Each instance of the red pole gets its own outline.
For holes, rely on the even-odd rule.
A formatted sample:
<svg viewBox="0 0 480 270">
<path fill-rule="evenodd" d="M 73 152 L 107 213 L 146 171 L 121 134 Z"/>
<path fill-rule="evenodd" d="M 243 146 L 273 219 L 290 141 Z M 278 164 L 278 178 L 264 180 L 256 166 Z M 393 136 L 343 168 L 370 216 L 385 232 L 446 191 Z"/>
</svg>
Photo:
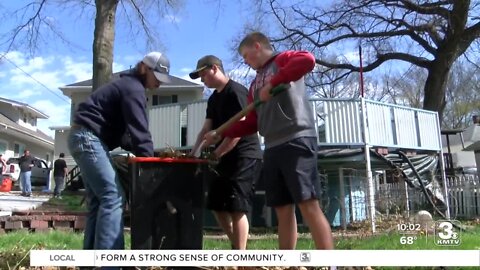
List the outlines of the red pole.
<svg viewBox="0 0 480 270">
<path fill-rule="evenodd" d="M 360 66 L 360 83 L 361 97 L 364 97 L 364 89 L 363 72 L 362 55 L 362 49 L 360 44 L 359 46 L 359 50 Z"/>
</svg>

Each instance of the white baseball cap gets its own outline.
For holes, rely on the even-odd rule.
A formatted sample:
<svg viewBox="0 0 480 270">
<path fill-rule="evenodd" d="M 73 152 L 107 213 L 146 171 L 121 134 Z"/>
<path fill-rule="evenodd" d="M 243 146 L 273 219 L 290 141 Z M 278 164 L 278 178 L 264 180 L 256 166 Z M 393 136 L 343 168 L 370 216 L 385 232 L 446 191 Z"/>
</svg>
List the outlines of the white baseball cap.
<svg viewBox="0 0 480 270">
<path fill-rule="evenodd" d="M 166 83 L 170 82 L 169 75 L 170 64 L 168 58 L 163 54 L 159 52 L 151 52 L 144 56 L 144 57 L 142 61 L 147 66 L 152 69 L 155 76 L 160 82 Z"/>
</svg>

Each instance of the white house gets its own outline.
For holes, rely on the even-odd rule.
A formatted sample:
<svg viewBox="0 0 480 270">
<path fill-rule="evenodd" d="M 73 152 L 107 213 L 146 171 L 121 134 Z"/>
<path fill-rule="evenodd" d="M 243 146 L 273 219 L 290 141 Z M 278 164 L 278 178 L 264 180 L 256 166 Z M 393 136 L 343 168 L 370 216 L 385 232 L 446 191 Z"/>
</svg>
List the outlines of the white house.
<svg viewBox="0 0 480 270">
<path fill-rule="evenodd" d="M 468 161 L 469 164 L 473 164 L 472 167 L 477 167 L 477 172 L 480 165 L 480 124 L 479 122 L 475 122 L 463 132 L 463 136 L 465 141 L 465 149 L 463 149 L 463 151 L 469 154 Z"/>
<path fill-rule="evenodd" d="M 173 76 L 169 75 L 170 82 L 162 85 L 158 88 L 152 91 L 147 91 L 148 106 L 150 112 L 158 107 L 167 106 L 170 104 L 179 104 L 202 100 L 204 87 L 201 85 Z M 67 85 L 59 88 L 63 94 L 71 99 L 71 116 L 78 105 L 86 99 L 92 90 L 92 80 L 87 80 Z M 66 141 L 71 126 L 50 127 L 55 131 L 55 159 L 62 151 L 66 156 L 66 160 L 69 165 L 73 165 L 73 161 L 69 153 Z M 156 134 L 171 122 L 178 120 L 172 117 L 167 117 L 160 122 L 156 119 L 149 118 L 151 134 Z M 154 141 L 156 149 L 168 146 L 166 144 L 176 147 L 185 146 L 187 142 L 186 137 L 186 129 L 179 139 L 177 143 L 169 143 L 166 141 Z M 120 74 L 127 71 L 124 71 L 113 74 L 113 79 L 118 78 Z"/>
<path fill-rule="evenodd" d="M 480 125 L 474 123 L 474 124 L 470 126 L 463 130 L 442 130 L 442 144 L 444 153 L 451 155 L 446 159 L 451 158 L 451 165 L 454 168 L 464 168 L 475 167 L 477 166 L 474 152 L 475 146 L 480 144 Z"/>
<path fill-rule="evenodd" d="M 49 161 L 53 161 L 54 142 L 53 138 L 44 133 L 37 128 L 37 123 L 38 119 L 48 119 L 47 115 L 27 104 L 3 98 L 0 98 L 0 153 L 5 155 L 5 159 L 12 157 L 17 157 L 22 155 L 24 150 L 28 149 L 33 156 Z"/>
</svg>

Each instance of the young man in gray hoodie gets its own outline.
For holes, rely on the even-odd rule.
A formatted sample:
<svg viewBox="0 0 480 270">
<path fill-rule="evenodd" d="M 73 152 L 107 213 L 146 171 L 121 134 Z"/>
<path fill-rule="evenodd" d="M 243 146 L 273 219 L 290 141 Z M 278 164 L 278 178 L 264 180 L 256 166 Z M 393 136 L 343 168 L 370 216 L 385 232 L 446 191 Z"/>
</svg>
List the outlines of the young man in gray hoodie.
<svg viewBox="0 0 480 270">
<path fill-rule="evenodd" d="M 249 103 L 259 99 L 265 103 L 248 114 L 245 119 L 236 123 L 223 134 L 216 134 L 215 130 L 206 134 L 205 138 L 208 142 L 218 140 L 222 136 L 234 138 L 254 133 L 258 130 L 263 137 L 265 143 L 263 177 L 265 181 L 267 205 L 274 207 L 278 218 L 279 249 L 295 249 L 297 238 L 297 225 L 295 215 L 295 205 L 298 205 L 303 217 L 309 228 L 317 249 L 334 249 L 333 240 L 330 226 L 319 205 L 319 181 L 317 163 L 317 143 L 314 119 L 305 88 L 304 75 L 313 70 L 315 63 L 315 58 L 311 53 L 304 51 L 286 51 L 279 53 L 274 51 L 267 37 L 258 31 L 249 34 L 241 41 L 238 50 L 245 62 L 257 72 L 256 76 L 251 84 L 249 92 Z M 274 96 L 270 92 L 272 88 L 281 84 L 289 84 L 288 89 Z"/>
</svg>

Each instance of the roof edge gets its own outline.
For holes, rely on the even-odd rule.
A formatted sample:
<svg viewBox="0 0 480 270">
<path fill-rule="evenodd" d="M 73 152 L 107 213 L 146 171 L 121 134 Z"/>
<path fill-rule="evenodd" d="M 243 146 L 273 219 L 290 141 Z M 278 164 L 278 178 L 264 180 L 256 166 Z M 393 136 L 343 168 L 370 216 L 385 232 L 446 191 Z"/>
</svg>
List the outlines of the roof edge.
<svg viewBox="0 0 480 270">
<path fill-rule="evenodd" d="M 49 119 L 49 116 L 37 109 L 31 106 L 26 103 L 21 102 L 9 99 L 4 98 L 0 98 L 0 102 L 8 103 L 14 107 L 17 107 L 24 108 L 29 111 L 34 113 L 37 118 Z"/>
</svg>

